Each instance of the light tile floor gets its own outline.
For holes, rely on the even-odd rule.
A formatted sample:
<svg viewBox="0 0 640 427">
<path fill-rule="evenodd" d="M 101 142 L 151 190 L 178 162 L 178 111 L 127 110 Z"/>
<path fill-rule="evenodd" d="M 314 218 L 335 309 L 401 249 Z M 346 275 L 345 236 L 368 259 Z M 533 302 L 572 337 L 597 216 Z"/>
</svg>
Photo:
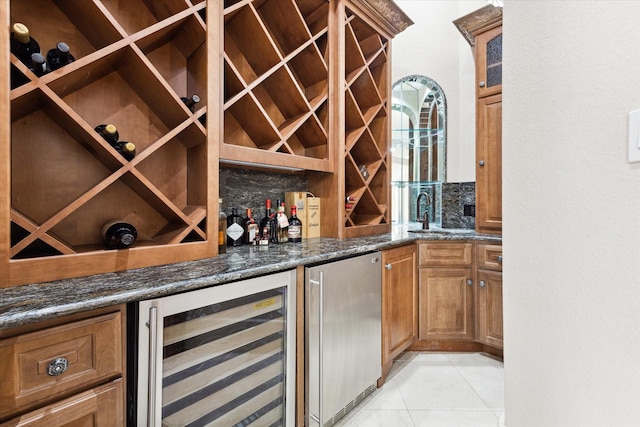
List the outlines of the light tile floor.
<svg viewBox="0 0 640 427">
<path fill-rule="evenodd" d="M 336 427 L 497 427 L 504 408 L 504 384 L 503 363 L 479 353 L 405 352 L 396 360 L 384 386 L 379 388 L 336 424 Z"/>
</svg>

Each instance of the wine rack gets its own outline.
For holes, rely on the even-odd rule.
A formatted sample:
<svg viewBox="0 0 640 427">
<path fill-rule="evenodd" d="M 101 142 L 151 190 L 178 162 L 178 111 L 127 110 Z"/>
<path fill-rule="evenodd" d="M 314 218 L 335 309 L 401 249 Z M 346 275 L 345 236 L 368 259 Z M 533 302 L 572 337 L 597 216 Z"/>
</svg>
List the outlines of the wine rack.
<svg viewBox="0 0 640 427">
<path fill-rule="evenodd" d="M 10 208 L 8 214 L 9 232 L 5 234 L 10 243 L 3 253 L 8 269 L 2 269 L 1 286 L 12 286 L 207 257 L 216 254 L 217 242 L 209 239 L 216 222 L 207 220 L 216 215 L 217 186 L 211 178 L 217 175 L 217 153 L 210 149 L 207 133 L 207 99 L 215 92 L 207 84 L 208 58 L 207 3 L 202 0 L 9 0 L 9 11 L 0 12 L 7 29 L 12 22 L 24 22 L 45 53 L 60 41 L 68 43 L 76 61 L 38 78 L 12 54 L 6 70 L 11 73 L 10 106 L 10 145 L 5 151 L 10 157 Z M 131 222 L 139 230 L 136 246 L 126 250 L 105 250 L 100 235 L 101 226 L 112 218 Z M 116 124 L 121 140 L 136 143 L 136 157 L 128 162 L 94 131 L 94 127 L 106 123 Z M 197 93 L 200 99 L 193 113 L 180 99 Z"/>
<path fill-rule="evenodd" d="M 390 231 L 390 213 L 388 207 L 390 188 L 390 173 L 387 162 L 390 137 L 388 129 L 389 111 L 388 105 L 390 69 L 389 40 L 348 9 L 345 15 L 345 111 L 345 195 L 354 201 L 349 209 L 345 209 L 345 223 L 346 237 Z"/>
<path fill-rule="evenodd" d="M 330 161 L 329 130 L 329 68 L 328 57 L 329 41 L 328 18 L 329 4 L 324 0 L 232 1 L 226 0 L 224 4 L 224 134 L 220 154 L 221 161 L 242 162 L 279 167 L 292 167 L 308 170 L 331 172 L 335 165 Z"/>
</svg>

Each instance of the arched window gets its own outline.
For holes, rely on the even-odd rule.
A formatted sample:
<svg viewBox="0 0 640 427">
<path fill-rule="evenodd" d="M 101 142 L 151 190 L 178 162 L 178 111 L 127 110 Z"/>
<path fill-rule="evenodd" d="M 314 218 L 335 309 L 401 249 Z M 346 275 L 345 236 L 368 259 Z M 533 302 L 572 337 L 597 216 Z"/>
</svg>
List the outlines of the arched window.
<svg viewBox="0 0 640 427">
<path fill-rule="evenodd" d="M 416 197 L 422 192 L 429 194 L 431 203 L 424 202 L 420 212 L 427 210 L 430 223 L 441 226 L 441 189 L 446 175 L 446 98 L 440 86 L 432 79 L 419 75 L 406 76 L 393 84 L 392 91 L 392 223 L 405 224 L 416 221 Z"/>
</svg>

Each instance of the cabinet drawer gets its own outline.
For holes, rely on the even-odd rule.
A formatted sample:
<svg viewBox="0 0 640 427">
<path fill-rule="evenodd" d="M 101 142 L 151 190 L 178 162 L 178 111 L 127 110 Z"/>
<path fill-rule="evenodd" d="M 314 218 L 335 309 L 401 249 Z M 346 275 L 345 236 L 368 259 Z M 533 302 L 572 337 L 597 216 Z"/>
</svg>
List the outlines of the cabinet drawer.
<svg viewBox="0 0 640 427">
<path fill-rule="evenodd" d="M 122 375 L 123 365 L 121 312 L 115 312 L 31 333 L 20 335 L 0 341 L 0 362 L 2 366 L 0 373 L 0 419 L 17 412 L 27 410 L 51 402 L 57 398 L 86 389 L 99 383 Z"/>
<path fill-rule="evenodd" d="M 124 425 L 123 390 L 123 380 L 119 379 L 111 382 L 34 411 L 1 424 L 0 427 L 47 427 L 70 426 L 120 427 Z"/>
<path fill-rule="evenodd" d="M 479 244 L 477 247 L 477 267 L 480 269 L 485 269 L 497 271 L 502 271 L 502 245 L 497 245 Z"/>
<path fill-rule="evenodd" d="M 430 242 L 420 244 L 419 257 L 419 262 L 420 266 L 432 266 L 459 267 L 470 266 L 472 263 L 472 255 L 473 243 L 452 243 Z"/>
</svg>

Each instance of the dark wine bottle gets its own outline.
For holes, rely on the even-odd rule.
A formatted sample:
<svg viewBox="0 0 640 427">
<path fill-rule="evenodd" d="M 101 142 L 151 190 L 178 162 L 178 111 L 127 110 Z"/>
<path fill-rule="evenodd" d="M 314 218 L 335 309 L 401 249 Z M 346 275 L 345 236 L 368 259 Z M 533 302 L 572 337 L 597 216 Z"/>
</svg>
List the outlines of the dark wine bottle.
<svg viewBox="0 0 640 427">
<path fill-rule="evenodd" d="M 244 227 L 243 244 L 256 245 L 259 238 L 259 225 L 253 217 L 251 208 L 246 208 L 246 216 L 244 220 Z"/>
<path fill-rule="evenodd" d="M 106 246 L 111 249 L 127 248 L 133 245 L 137 238 L 137 230 L 133 225 L 119 220 L 111 220 L 102 226 L 102 236 Z"/>
<path fill-rule="evenodd" d="M 242 245 L 242 238 L 244 234 L 243 220 L 241 216 L 237 212 L 237 208 L 233 207 L 231 215 L 227 216 L 227 227 L 226 231 L 227 237 L 227 246 L 238 246 Z"/>
<path fill-rule="evenodd" d="M 45 74 L 49 71 L 45 60 L 44 56 L 39 53 L 35 53 L 31 55 L 31 64 L 30 69 L 35 75 L 39 77 Z"/>
<path fill-rule="evenodd" d="M 218 225 L 218 254 L 222 254 L 226 253 L 226 236 L 227 220 L 227 216 L 224 211 L 223 204 L 223 200 L 221 197 L 219 200 Z"/>
<path fill-rule="evenodd" d="M 302 224 L 301 220 L 297 216 L 297 208 L 294 204 L 291 208 L 291 215 L 289 219 L 288 234 L 288 242 L 298 243 L 302 241 Z"/>
<path fill-rule="evenodd" d="M 24 64 L 28 67 L 30 67 L 32 62 L 31 55 L 35 53 L 41 53 L 40 47 L 37 41 L 32 36 L 31 38 L 29 30 L 23 23 L 14 23 L 12 27 L 10 46 L 11 53 L 12 53 Z"/>
<path fill-rule="evenodd" d="M 271 199 L 266 199 L 265 206 L 265 216 L 261 220 L 259 226 L 259 245 L 268 245 L 271 238 L 271 232 L 270 221 L 273 214 L 271 208 Z"/>
<path fill-rule="evenodd" d="M 194 94 L 194 95 L 189 98 L 185 97 L 181 97 L 181 99 L 190 110 L 190 111 L 194 112 L 196 104 L 200 102 L 200 100 L 199 96 Z"/>
<path fill-rule="evenodd" d="M 116 127 L 112 124 L 101 124 L 94 129 L 110 144 L 115 147 L 116 147 L 119 139 L 119 135 Z"/>
<path fill-rule="evenodd" d="M 71 54 L 69 47 L 65 42 L 59 42 L 55 48 L 48 51 L 46 59 L 50 70 L 53 71 L 58 69 L 76 60 Z"/>
<path fill-rule="evenodd" d="M 123 141 L 118 141 L 115 146 L 116 150 L 128 161 L 131 161 L 135 157 L 136 151 L 136 147 L 134 143 Z"/>
</svg>

